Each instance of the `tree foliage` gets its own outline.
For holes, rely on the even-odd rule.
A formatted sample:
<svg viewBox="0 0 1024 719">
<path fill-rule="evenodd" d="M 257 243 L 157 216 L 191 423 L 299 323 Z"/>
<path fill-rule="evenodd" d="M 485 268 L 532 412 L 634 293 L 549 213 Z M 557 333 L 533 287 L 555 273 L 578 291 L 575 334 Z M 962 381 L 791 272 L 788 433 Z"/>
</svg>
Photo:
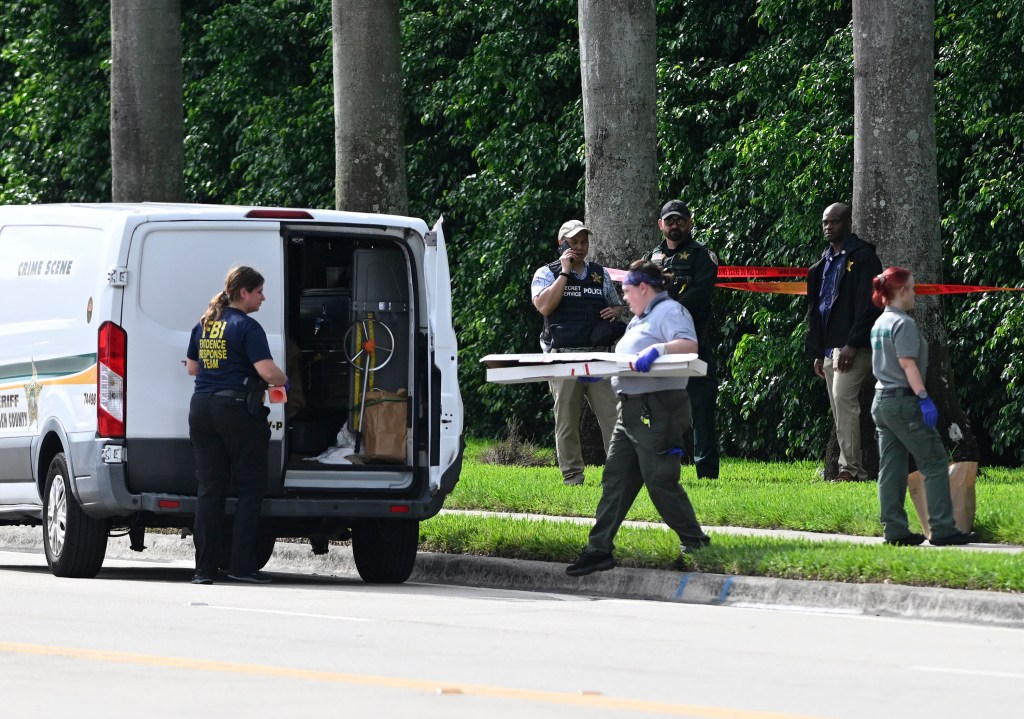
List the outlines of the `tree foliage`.
<svg viewBox="0 0 1024 719">
<path fill-rule="evenodd" d="M 186 191 L 193 201 L 320 207 L 334 207 L 334 122 L 333 117 L 330 0 L 236 0 L 232 2 L 201 1 L 183 9 L 185 16 Z"/>
<path fill-rule="evenodd" d="M 88 0 L 69 0 L 57 3 L 40 0 L 7 0 L 0 8 L 0 203 L 29 203 L 65 200 L 110 200 L 109 75 L 110 52 L 109 4 Z"/>
<path fill-rule="evenodd" d="M 937 3 L 937 134 L 946 282 L 1023 287 L 1024 245 L 1019 238 L 1024 234 L 1024 186 L 1020 181 L 1024 150 L 1024 10 L 1019 3 L 1008 0 L 962 3 L 947 1 Z M 1024 427 L 1020 421 L 1024 407 L 1024 362 L 1021 351 L 1024 335 L 1024 309 L 1017 293 L 1001 293 L 946 300 L 950 345 L 961 401 L 983 446 L 989 446 L 994 459 L 1017 463 L 1024 461 Z"/>
<path fill-rule="evenodd" d="M 412 215 L 447 215 L 464 401 L 471 433 L 496 436 L 515 418 L 532 438 L 546 440 L 552 422 L 544 385 L 489 386 L 477 359 L 487 353 L 536 351 L 540 320 L 528 297 L 533 269 L 555 257 L 555 230 L 565 219 L 583 215 L 583 125 L 575 0 L 524 0 L 518 3 L 402 0 L 407 173 Z M 851 0 L 658 0 L 658 119 L 661 196 L 684 198 L 694 210 L 698 233 L 727 265 L 809 266 L 821 252 L 820 213 L 831 201 L 851 199 L 853 155 Z M 190 200 L 332 207 L 334 192 L 330 0 L 183 0 L 187 193 Z M 1024 7 L 1012 0 L 937 1 L 936 113 L 945 282 L 1021 286 L 1023 187 L 1018 180 L 1024 152 Z M 9 0 L 0 6 L 0 202 L 109 199 L 109 5 L 99 0 Z M 719 431 L 727 454 L 764 458 L 822 456 L 830 419 L 825 393 L 802 356 L 804 315 L 802 299 L 720 290 L 716 293 L 720 378 Z M 1024 309 L 1019 292 L 944 298 L 956 386 L 988 462 L 1024 462 L 1024 354 Z"/>
</svg>

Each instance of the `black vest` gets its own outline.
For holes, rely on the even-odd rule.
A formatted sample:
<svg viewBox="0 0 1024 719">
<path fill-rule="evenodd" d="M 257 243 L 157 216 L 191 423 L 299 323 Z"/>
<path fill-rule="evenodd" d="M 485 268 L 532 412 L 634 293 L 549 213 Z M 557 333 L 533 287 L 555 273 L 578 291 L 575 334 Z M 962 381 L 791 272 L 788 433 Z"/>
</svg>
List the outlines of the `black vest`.
<svg viewBox="0 0 1024 719">
<path fill-rule="evenodd" d="M 562 299 L 558 307 L 549 315 L 544 318 L 544 329 L 541 335 L 543 341 L 550 344 L 553 349 L 588 348 L 597 346 L 592 339 L 592 335 L 598 323 L 602 321 L 599 312 L 609 304 L 604 294 L 605 268 L 595 263 L 587 263 L 588 273 L 584 280 L 579 280 L 570 272 L 564 290 Z M 557 261 L 548 265 L 549 270 L 557 277 L 561 270 L 561 262 Z"/>
<path fill-rule="evenodd" d="M 694 274 L 694 264 L 708 250 L 691 238 L 684 246 L 680 246 L 673 255 L 668 255 L 663 252 L 660 247 L 651 253 L 650 260 L 661 267 L 664 271 L 672 273 L 673 279 L 670 285 L 665 288 L 671 298 L 677 299 L 691 281 Z M 694 322 L 699 344 L 703 346 L 706 342 L 711 314 L 711 307 L 709 303 L 705 305 L 687 308 Z"/>
</svg>

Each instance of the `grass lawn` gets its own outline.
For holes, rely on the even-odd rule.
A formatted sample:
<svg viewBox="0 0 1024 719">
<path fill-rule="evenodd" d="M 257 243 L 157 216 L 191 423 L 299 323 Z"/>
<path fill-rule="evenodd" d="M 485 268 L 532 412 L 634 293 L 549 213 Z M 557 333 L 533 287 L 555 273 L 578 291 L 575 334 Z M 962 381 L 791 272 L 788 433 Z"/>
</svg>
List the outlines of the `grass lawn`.
<svg viewBox="0 0 1024 719">
<path fill-rule="evenodd" d="M 908 548 L 715 534 L 715 524 L 871 536 L 881 536 L 875 483 L 830 484 L 820 480 L 816 463 L 764 463 L 724 459 L 719 480 L 696 480 L 692 466 L 683 467 L 683 483 L 703 524 L 709 527 L 714 543 L 688 560 L 692 571 L 855 582 L 871 582 L 1024 592 L 1024 555 L 966 551 L 959 549 Z M 520 467 L 489 465 L 479 461 L 488 444 L 472 440 L 467 447 L 460 483 L 446 501 L 445 508 L 592 517 L 600 494 L 601 467 L 588 467 L 584 487 L 563 487 L 557 467 Z M 588 527 L 566 522 L 442 515 L 421 524 L 421 547 L 425 550 L 566 562 L 573 561 L 586 541 Z M 1024 470 L 983 469 L 977 483 L 976 529 L 987 542 L 1024 544 Z M 669 568 L 679 549 L 675 536 L 664 529 L 623 527 L 617 538 L 616 557 L 622 566 Z M 626 519 L 660 522 L 660 518 L 644 491 Z M 907 507 L 913 531 L 918 529 L 916 515 L 908 498 Z"/>
</svg>

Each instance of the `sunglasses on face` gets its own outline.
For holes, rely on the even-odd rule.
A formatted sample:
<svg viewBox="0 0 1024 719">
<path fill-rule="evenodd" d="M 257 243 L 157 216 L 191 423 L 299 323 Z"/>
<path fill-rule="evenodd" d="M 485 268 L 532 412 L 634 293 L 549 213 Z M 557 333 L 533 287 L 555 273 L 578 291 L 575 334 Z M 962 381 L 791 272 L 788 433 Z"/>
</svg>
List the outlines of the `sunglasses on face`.
<svg viewBox="0 0 1024 719">
<path fill-rule="evenodd" d="M 679 226 L 683 225 L 687 220 L 681 216 L 677 215 L 673 215 L 662 220 L 667 227 Z"/>
</svg>

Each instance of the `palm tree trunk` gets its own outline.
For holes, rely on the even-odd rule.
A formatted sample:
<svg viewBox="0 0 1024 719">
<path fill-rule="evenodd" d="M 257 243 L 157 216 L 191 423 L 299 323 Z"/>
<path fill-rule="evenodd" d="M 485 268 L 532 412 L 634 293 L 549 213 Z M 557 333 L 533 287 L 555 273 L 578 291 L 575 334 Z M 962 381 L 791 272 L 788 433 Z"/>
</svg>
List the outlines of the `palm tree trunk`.
<svg viewBox="0 0 1024 719">
<path fill-rule="evenodd" d="M 160 201 L 168 202 L 184 200 L 184 132 L 180 0 L 111 0 L 111 92 L 110 101 L 112 184 L 112 199 L 117 202 Z"/>
<path fill-rule="evenodd" d="M 656 141 L 656 16 L 654 0 L 579 0 L 578 5 L 586 158 L 586 224 L 592 231 L 591 252 L 596 261 L 609 266 L 625 267 L 656 244 L 658 200 Z"/>
<path fill-rule="evenodd" d="M 406 214 L 408 205 L 404 153 L 404 120 L 402 85 L 399 0 L 332 0 L 336 175 L 336 208 L 355 211 Z"/>
</svg>

